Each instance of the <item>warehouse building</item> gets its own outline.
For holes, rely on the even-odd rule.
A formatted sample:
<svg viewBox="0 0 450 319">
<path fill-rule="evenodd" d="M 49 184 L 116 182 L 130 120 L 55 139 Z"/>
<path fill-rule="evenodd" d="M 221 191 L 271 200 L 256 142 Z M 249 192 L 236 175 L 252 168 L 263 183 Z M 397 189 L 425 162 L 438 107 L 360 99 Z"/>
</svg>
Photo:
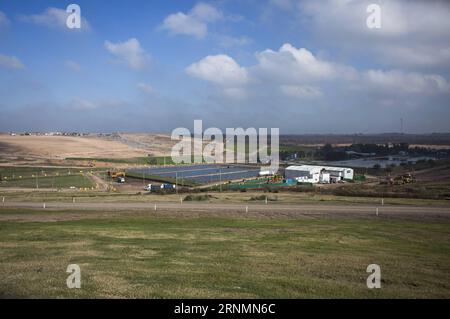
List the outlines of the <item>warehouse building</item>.
<svg viewBox="0 0 450 319">
<path fill-rule="evenodd" d="M 352 168 L 334 167 L 325 166 L 307 165 L 302 165 L 298 166 L 290 166 L 285 169 L 285 179 L 294 179 L 299 182 L 310 183 L 336 183 L 342 181 L 346 179 L 352 180 L 354 176 L 354 172 Z"/>
<path fill-rule="evenodd" d="M 259 176 L 272 176 L 277 174 L 279 170 L 271 167 L 261 167 L 260 169 Z"/>
</svg>

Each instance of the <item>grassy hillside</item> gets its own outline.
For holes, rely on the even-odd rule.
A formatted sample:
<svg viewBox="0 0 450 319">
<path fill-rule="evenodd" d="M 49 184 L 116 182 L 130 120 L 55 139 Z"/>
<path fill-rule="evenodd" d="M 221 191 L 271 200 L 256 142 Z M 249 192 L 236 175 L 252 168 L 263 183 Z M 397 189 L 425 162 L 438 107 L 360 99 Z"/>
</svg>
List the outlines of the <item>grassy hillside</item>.
<svg viewBox="0 0 450 319">
<path fill-rule="evenodd" d="M 134 213 L 126 212 L 115 218 L 92 218 L 93 212 L 48 212 L 2 209 L 0 213 L 0 260 L 0 297 L 63 297 L 190 298 L 214 297 L 247 298 L 289 298 L 320 297 L 393 298 L 397 297 L 418 298 L 450 298 L 450 226 L 448 222 L 413 221 L 381 219 L 274 219 L 199 217 L 186 215 L 182 218 L 152 216 L 151 212 Z M 366 266 L 373 263 L 380 264 L 382 271 L 382 289 L 370 290 L 366 288 Z M 82 289 L 70 290 L 66 288 L 66 267 L 72 263 L 80 265 L 82 276 Z M 8 215 L 33 214 L 39 222 L 22 222 L 8 221 Z M 64 218 L 68 220 L 56 222 L 51 218 Z"/>
</svg>

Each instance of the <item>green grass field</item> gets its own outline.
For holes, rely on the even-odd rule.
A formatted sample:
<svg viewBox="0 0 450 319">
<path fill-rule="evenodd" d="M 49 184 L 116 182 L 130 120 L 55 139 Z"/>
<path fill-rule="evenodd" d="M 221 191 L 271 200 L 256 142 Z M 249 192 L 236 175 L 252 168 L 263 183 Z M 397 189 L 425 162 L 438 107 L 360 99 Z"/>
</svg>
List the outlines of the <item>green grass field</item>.
<svg viewBox="0 0 450 319">
<path fill-rule="evenodd" d="M 171 194 L 165 194 L 155 193 L 147 195 L 143 192 L 136 194 L 136 192 L 109 192 L 87 191 L 83 192 L 75 191 L 60 192 L 56 191 L 44 190 L 37 192 L 33 189 L 11 192 L 5 191 L 0 186 L 0 197 L 5 197 L 6 201 L 21 202 L 41 202 L 45 200 L 47 202 L 72 202 L 73 197 L 77 197 L 77 202 L 140 202 L 144 203 L 167 202 L 179 202 L 181 198 L 185 197 L 189 193 Z M 264 195 L 271 197 L 277 197 L 277 202 L 271 204 L 308 204 L 349 205 L 381 205 L 381 198 L 371 197 L 335 196 L 336 195 L 319 194 L 304 192 L 285 192 L 273 193 L 249 190 L 245 192 L 230 192 L 226 191 L 222 192 L 206 192 L 192 193 L 193 195 L 200 194 L 211 195 L 209 199 L 210 203 L 248 203 L 252 198 Z M 384 204 L 389 205 L 433 206 L 450 207 L 450 201 L 446 200 L 438 200 L 407 198 L 384 198 Z"/>
<path fill-rule="evenodd" d="M 29 178 L 34 177 L 37 175 L 40 177 L 51 176 L 76 174 L 82 172 L 87 172 L 96 169 L 94 168 L 89 168 L 84 169 L 76 168 L 57 168 L 53 167 L 49 168 L 45 167 L 36 167 L 14 166 L 7 166 L 3 167 L 0 167 L 0 180 L 6 180 L 17 179 L 20 177 L 25 178 Z"/>
<path fill-rule="evenodd" d="M 84 169 L 76 168 L 37 167 L 32 167 L 10 166 L 8 167 L 0 167 L 0 187 L 21 188 L 59 188 L 57 189 L 74 187 L 79 188 L 90 188 L 95 186 L 90 179 L 82 174 L 97 170 L 94 168 L 88 168 Z"/>
<path fill-rule="evenodd" d="M 229 217 L 167 216 L 162 211 L 156 216 L 149 212 L 124 212 L 114 217 L 105 217 L 89 211 L 78 212 L 37 211 L 0 209 L 0 297 L 42 297 L 87 298 L 108 297 L 141 298 L 317 298 L 398 298 L 450 298 L 450 224 L 446 222 L 394 220 L 388 219 L 311 218 L 307 219 L 282 219 Z M 373 263 L 380 264 L 382 273 L 382 289 L 370 290 L 366 287 L 366 266 Z M 66 266 L 73 263 L 81 265 L 82 289 L 66 288 Z M 7 220 L 8 215 L 31 215 L 37 219 L 33 222 Z M 68 217 L 66 221 L 51 221 L 55 216 Z"/>
<path fill-rule="evenodd" d="M 5 180 L 0 183 L 0 187 L 23 188 L 55 188 L 57 189 L 74 187 L 77 188 L 90 188 L 95 186 L 90 179 L 83 175 L 79 175 L 61 176 L 53 176 L 41 177 L 37 178 L 35 177 L 17 178 L 13 180 Z"/>
</svg>

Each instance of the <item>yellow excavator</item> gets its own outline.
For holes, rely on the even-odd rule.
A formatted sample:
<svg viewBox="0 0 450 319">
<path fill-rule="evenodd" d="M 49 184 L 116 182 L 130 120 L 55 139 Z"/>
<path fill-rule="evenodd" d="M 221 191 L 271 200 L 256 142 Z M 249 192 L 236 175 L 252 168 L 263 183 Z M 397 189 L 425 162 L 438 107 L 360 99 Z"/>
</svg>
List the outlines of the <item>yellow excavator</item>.
<svg viewBox="0 0 450 319">
<path fill-rule="evenodd" d="M 125 172 L 121 171 L 115 172 L 117 171 L 108 171 L 108 176 L 109 176 L 114 179 L 120 177 L 125 177 Z"/>
</svg>

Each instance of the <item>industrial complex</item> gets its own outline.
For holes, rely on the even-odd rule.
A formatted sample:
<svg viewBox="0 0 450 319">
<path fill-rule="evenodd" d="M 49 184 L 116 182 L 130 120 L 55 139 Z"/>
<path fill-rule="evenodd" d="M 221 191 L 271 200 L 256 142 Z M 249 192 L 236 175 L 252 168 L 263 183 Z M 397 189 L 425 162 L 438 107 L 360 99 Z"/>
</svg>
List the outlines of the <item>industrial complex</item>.
<svg viewBox="0 0 450 319">
<path fill-rule="evenodd" d="M 353 180 L 354 176 L 354 171 L 352 168 L 334 167 L 327 166 L 305 165 L 298 166 L 290 166 L 285 169 L 285 179 L 294 179 L 298 181 L 304 183 L 314 183 L 312 184 L 321 183 L 326 184 L 331 183 L 335 183 L 346 180 Z"/>
<path fill-rule="evenodd" d="M 289 166 L 285 169 L 275 170 L 269 167 L 262 167 L 241 165 L 197 164 L 195 165 L 187 165 L 162 167 L 137 168 L 131 169 L 128 174 L 136 178 L 145 178 L 149 180 L 158 181 L 165 183 L 171 183 L 177 185 L 184 185 L 197 186 L 217 184 L 225 184 L 235 182 L 263 181 L 267 184 L 275 184 L 281 186 L 291 186 L 298 183 L 323 184 L 327 184 L 338 183 L 347 180 L 352 180 L 354 176 L 354 172 L 351 168 L 309 165 Z"/>
</svg>

